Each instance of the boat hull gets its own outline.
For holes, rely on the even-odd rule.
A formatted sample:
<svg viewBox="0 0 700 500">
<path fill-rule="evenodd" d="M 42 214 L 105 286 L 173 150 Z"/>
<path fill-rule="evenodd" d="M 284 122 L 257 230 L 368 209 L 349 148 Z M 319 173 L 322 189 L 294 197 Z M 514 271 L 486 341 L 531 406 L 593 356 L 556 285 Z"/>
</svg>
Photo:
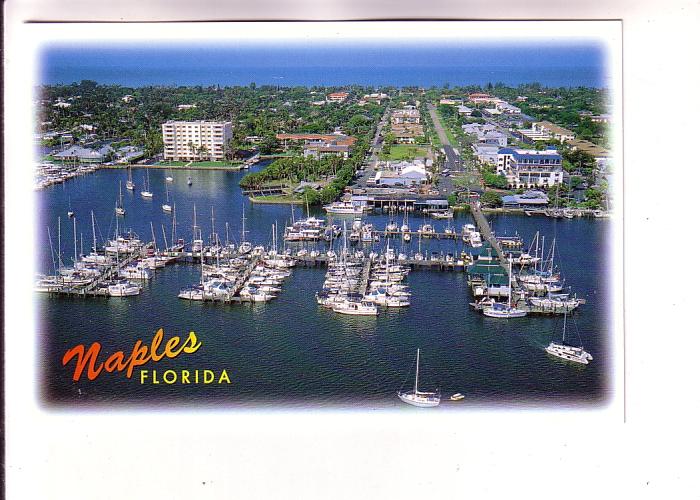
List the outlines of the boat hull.
<svg viewBox="0 0 700 500">
<path fill-rule="evenodd" d="M 440 402 L 440 398 L 435 396 L 431 397 L 426 397 L 418 396 L 413 393 L 409 393 L 397 392 L 398 397 L 404 402 L 413 406 L 419 407 L 423 408 L 434 407 L 438 406 Z"/>
</svg>

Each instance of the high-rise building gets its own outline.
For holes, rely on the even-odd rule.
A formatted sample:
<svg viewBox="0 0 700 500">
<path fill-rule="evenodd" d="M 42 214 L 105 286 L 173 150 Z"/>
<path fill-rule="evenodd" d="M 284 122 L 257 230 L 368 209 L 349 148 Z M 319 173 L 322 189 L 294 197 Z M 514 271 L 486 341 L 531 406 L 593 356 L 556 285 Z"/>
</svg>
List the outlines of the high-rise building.
<svg viewBox="0 0 700 500">
<path fill-rule="evenodd" d="M 224 159 L 227 146 L 229 141 L 232 137 L 232 122 L 221 122 L 199 121 L 190 122 L 184 121 L 169 121 L 161 125 L 162 129 L 164 148 L 164 159 L 178 161 L 204 160 L 219 161 Z"/>
</svg>

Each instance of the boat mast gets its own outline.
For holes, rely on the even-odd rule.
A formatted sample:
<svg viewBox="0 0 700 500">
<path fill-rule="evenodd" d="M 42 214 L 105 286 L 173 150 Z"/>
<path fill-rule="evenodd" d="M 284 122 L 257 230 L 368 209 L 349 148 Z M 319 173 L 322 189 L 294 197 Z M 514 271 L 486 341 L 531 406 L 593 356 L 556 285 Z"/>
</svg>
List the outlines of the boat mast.
<svg viewBox="0 0 700 500">
<path fill-rule="evenodd" d="M 171 240 L 173 248 L 175 246 L 176 236 L 176 214 L 175 203 L 173 203 L 173 216 L 171 232 Z"/>
<path fill-rule="evenodd" d="M 197 237 L 197 232 L 196 213 L 196 204 L 193 204 L 193 240 L 199 239 Z"/>
<path fill-rule="evenodd" d="M 216 245 L 218 242 L 215 241 L 215 228 L 214 209 L 212 205 L 211 210 L 211 223 L 212 227 L 211 240 L 212 245 Z"/>
<path fill-rule="evenodd" d="M 418 347 L 417 351 L 416 372 L 414 390 L 414 394 L 418 394 L 418 384 L 419 366 L 420 350 Z"/>
<path fill-rule="evenodd" d="M 59 268 L 60 270 L 63 266 L 62 260 L 61 243 L 61 219 L 62 218 L 58 217 L 58 258 Z"/>
<path fill-rule="evenodd" d="M 167 252 L 168 246 L 168 245 L 165 228 L 163 224 L 161 225 L 163 237 L 164 239 L 165 249 Z"/>
<path fill-rule="evenodd" d="M 154 247 L 154 251 L 157 251 L 157 245 L 154 230 L 153 223 L 151 220 L 150 224 L 152 236 L 152 240 Z"/>
<path fill-rule="evenodd" d="M 241 241 L 242 243 L 246 241 L 245 238 L 245 232 L 246 234 L 245 227 L 245 208 L 243 208 L 242 217 L 242 239 Z"/>
<path fill-rule="evenodd" d="M 52 260 L 53 270 L 54 268 L 54 274 L 58 273 L 57 272 L 56 267 L 56 260 L 53 248 L 52 241 L 50 233 L 50 229 L 48 225 L 47 227 L 47 232 L 50 245 Z"/>
<path fill-rule="evenodd" d="M 509 264 L 508 285 L 508 305 L 509 309 L 511 307 L 512 297 L 512 292 L 511 294 L 512 288 L 512 275 L 511 277 L 512 269 L 512 261 L 510 261 Z"/>
<path fill-rule="evenodd" d="M 566 343 L 565 342 L 566 327 L 567 313 L 567 309 L 565 306 L 564 317 L 564 323 L 562 339 L 562 344 Z"/>
<path fill-rule="evenodd" d="M 74 267 L 77 263 L 77 230 L 76 219 L 74 216 L 73 221 L 74 242 L 74 261 L 73 259 Z"/>
</svg>

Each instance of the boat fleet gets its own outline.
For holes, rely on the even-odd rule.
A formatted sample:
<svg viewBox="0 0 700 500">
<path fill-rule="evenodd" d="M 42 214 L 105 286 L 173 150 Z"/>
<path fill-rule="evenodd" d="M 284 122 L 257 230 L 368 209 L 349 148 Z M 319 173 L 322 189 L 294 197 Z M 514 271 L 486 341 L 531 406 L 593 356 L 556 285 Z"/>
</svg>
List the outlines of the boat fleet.
<svg viewBox="0 0 700 500">
<path fill-rule="evenodd" d="M 375 316 L 379 314 L 379 307 L 394 308 L 402 308 L 410 305 L 410 293 L 407 286 L 403 283 L 410 270 L 400 263 L 398 256 L 388 243 L 385 252 L 381 254 L 372 251 L 367 257 L 363 251 L 349 252 L 346 237 L 343 242 L 343 248 L 338 256 L 332 251 L 328 252 L 328 268 L 322 290 L 316 294 L 318 304 L 340 314 L 358 316 Z"/>
<path fill-rule="evenodd" d="M 40 190 L 53 185 L 62 183 L 75 177 L 95 172 L 99 167 L 96 165 L 68 165 L 49 163 L 42 163 L 35 166 L 34 185 L 34 190 Z"/>
</svg>

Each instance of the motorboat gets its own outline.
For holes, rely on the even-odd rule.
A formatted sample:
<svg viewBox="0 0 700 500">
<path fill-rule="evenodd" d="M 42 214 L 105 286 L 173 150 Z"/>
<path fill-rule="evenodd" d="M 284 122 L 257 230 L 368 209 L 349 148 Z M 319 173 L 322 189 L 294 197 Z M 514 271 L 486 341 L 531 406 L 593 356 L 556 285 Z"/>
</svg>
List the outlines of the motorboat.
<svg viewBox="0 0 700 500">
<path fill-rule="evenodd" d="M 363 213 L 363 209 L 361 205 L 355 204 L 349 201 L 337 201 L 323 207 L 325 211 L 329 214 L 344 215 L 360 215 Z"/>
<path fill-rule="evenodd" d="M 364 316 L 374 316 L 378 315 L 378 310 L 376 306 L 368 301 L 363 300 L 361 301 L 357 301 L 345 299 L 341 302 L 333 306 L 332 310 L 338 313 L 347 315 Z"/>
<path fill-rule="evenodd" d="M 140 285 L 131 282 L 127 280 L 120 280 L 114 283 L 113 283 L 108 286 L 108 292 L 109 296 L 114 297 L 122 297 L 139 295 L 142 289 Z"/>
</svg>

